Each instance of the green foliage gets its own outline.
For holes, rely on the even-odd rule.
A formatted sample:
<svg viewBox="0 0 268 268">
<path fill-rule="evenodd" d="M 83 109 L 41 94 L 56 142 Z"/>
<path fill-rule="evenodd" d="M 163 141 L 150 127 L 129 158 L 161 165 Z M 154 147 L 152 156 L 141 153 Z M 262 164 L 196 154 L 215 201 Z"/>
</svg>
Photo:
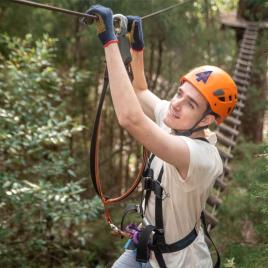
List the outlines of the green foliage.
<svg viewBox="0 0 268 268">
<path fill-rule="evenodd" d="M 268 2 L 265 0 L 240 0 L 239 2 L 239 6 L 238 15 L 248 20 L 257 21 L 259 21 L 264 20 L 268 18 Z"/>
<path fill-rule="evenodd" d="M 81 198 L 79 194 L 84 191 L 79 182 L 73 182 L 61 187 L 57 187 L 45 181 L 41 181 L 39 185 L 26 181 L 12 181 L 7 178 L 1 178 L 1 214 L 2 216 L 0 230 L 1 247 L 0 245 L 1 266 L 34 267 L 38 263 L 40 267 L 50 261 L 51 266 L 62 264 L 67 260 L 76 260 L 77 248 L 86 248 L 90 243 L 91 231 L 88 226 L 89 222 L 96 218 L 102 209 L 102 205 L 98 197 L 91 200 Z M 90 261 L 92 252 L 84 251 L 82 256 Z"/>
<path fill-rule="evenodd" d="M 21 179 L 30 177 L 38 179 L 50 179 L 56 176 L 58 178 L 63 175 L 68 173 L 75 177 L 74 171 L 72 170 L 73 160 L 70 156 L 69 145 L 70 140 L 75 132 L 82 130 L 83 126 L 79 126 L 70 116 L 63 113 L 63 109 L 66 104 L 66 100 L 63 95 L 66 92 L 73 89 L 75 83 L 79 82 L 72 74 L 74 70 L 70 70 L 68 74 L 62 77 L 60 75 L 52 65 L 55 40 L 45 36 L 43 40 L 33 42 L 31 35 L 27 35 L 24 40 L 17 38 L 10 39 L 7 35 L 1 36 L 1 44 L 6 47 L 7 57 L 2 56 L 1 65 L 1 81 L 0 96 L 1 100 L 0 145 L 4 153 L 4 165 L 6 171 L 16 168 L 16 173 L 15 177 Z"/>
<path fill-rule="evenodd" d="M 235 268 L 235 265 L 234 258 L 230 258 L 232 259 L 227 259 L 225 263 L 224 262 L 224 267 L 229 268 Z"/>
<path fill-rule="evenodd" d="M 267 183 L 268 177 L 268 161 L 267 157 L 268 147 L 267 142 L 260 144 L 254 144 L 241 140 L 235 152 L 236 159 L 233 164 L 233 180 L 229 186 L 230 190 L 221 207 L 219 213 L 221 223 L 215 234 L 223 253 L 223 257 L 226 258 L 224 267 L 249 267 L 259 268 L 264 267 L 267 262 L 267 237 L 268 227 L 267 223 L 268 219 L 267 207 L 268 191 Z"/>
<path fill-rule="evenodd" d="M 88 224 L 98 217 L 103 208 L 99 198 L 87 199 L 85 194 L 86 190 L 83 186 L 85 179 L 79 179 L 76 170 L 77 165 L 76 161 L 72 156 L 71 142 L 75 135 L 83 130 L 84 126 L 77 123 L 71 114 L 66 113 L 71 102 L 71 94 L 82 82 L 87 73 L 71 68 L 63 73 L 56 69 L 54 65 L 56 40 L 45 35 L 42 39 L 35 41 L 29 33 L 24 39 L 16 38 L 11 38 L 7 35 L 0 35 L 0 41 L 1 45 L 0 64 L 1 73 L 0 78 L 0 142 L 1 154 L 0 195 L 1 199 L 0 208 L 1 213 L 0 234 L 0 266 L 15 267 L 31 267 L 54 266 L 63 265 L 67 260 L 69 267 L 77 267 L 76 263 L 78 254 L 82 256 L 86 264 L 92 260 L 94 253 L 87 251 L 92 232 Z"/>
</svg>

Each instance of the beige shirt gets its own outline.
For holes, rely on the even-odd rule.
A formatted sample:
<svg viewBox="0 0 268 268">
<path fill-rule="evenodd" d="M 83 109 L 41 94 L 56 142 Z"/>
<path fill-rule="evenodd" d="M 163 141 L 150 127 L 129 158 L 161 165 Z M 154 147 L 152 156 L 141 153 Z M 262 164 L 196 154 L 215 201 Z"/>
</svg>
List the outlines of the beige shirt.
<svg viewBox="0 0 268 268">
<path fill-rule="evenodd" d="M 213 185 L 215 180 L 223 171 L 223 167 L 221 159 L 217 149 L 214 144 L 209 143 L 199 140 L 186 137 L 182 137 L 189 147 L 190 155 L 190 161 L 189 168 L 186 180 L 184 181 L 175 167 L 157 157 L 156 156 L 152 162 L 151 166 L 154 170 L 156 180 L 163 164 L 164 171 L 161 184 L 168 196 L 162 201 L 163 211 L 163 217 L 165 237 L 167 244 L 173 243 L 181 239 L 191 232 L 195 225 L 198 232 L 198 236 L 192 244 L 186 248 L 180 251 L 172 253 L 167 253 L 163 254 L 166 264 L 168 268 L 208 268 L 212 267 L 212 260 L 207 246 L 204 240 L 204 235 L 200 223 L 200 218 L 201 212 L 204 208 L 209 192 Z M 163 118 L 169 106 L 169 102 L 165 101 L 161 101 L 156 107 L 155 112 L 156 123 L 169 132 L 172 132 L 163 122 Z M 155 224 L 154 214 L 155 198 L 154 194 L 152 193 L 149 200 L 145 215 L 150 224 Z M 150 258 L 150 263 L 154 268 L 159 266 L 156 260 L 153 251 Z M 213 132 L 207 140 L 216 142 L 216 136 Z M 177 157 L 184 157 L 179 155 Z"/>
</svg>

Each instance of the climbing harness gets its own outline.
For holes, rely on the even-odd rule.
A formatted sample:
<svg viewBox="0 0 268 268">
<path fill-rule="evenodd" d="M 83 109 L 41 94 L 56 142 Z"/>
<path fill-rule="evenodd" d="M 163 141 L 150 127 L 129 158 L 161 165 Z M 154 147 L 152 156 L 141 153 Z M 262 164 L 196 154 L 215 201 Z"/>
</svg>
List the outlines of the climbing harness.
<svg viewBox="0 0 268 268">
<path fill-rule="evenodd" d="M 192 231 L 183 238 L 171 244 L 167 244 L 165 240 L 163 217 L 163 210 L 162 203 L 164 199 L 169 197 L 169 194 L 165 192 L 164 188 L 161 185 L 162 178 L 164 170 L 164 166 L 161 167 L 157 179 L 154 178 L 154 171 L 151 167 L 151 164 L 156 155 L 152 154 L 149 158 L 145 169 L 143 173 L 143 188 L 141 201 L 140 205 L 129 205 L 125 211 L 121 223 L 121 228 L 123 228 L 125 218 L 127 214 L 134 211 L 139 212 L 144 220 L 146 207 L 147 207 L 151 192 L 154 192 L 155 198 L 155 225 L 152 225 L 147 222 L 144 227 L 139 229 L 135 225 L 135 238 L 129 241 L 126 246 L 127 249 L 136 249 L 136 260 L 145 263 L 149 261 L 150 251 L 153 251 L 160 268 L 167 268 L 163 257 L 163 253 L 170 253 L 182 250 L 191 245 L 198 235 L 194 225 Z M 204 227 L 204 231 L 208 238 L 210 240 L 216 251 L 217 257 L 217 261 L 213 268 L 220 268 L 220 255 L 215 245 L 208 232 L 204 213 L 202 210 L 200 217 Z M 209 142 L 204 138 L 195 138 L 207 142 Z"/>
</svg>

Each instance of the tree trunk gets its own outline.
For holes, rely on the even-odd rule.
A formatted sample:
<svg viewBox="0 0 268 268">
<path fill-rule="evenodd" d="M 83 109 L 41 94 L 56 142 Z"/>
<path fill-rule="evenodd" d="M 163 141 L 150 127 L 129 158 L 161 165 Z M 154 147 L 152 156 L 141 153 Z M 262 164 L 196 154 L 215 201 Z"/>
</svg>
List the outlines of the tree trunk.
<svg viewBox="0 0 268 268">
<path fill-rule="evenodd" d="M 152 90 L 156 88 L 158 78 L 160 74 L 161 70 L 162 62 L 163 46 L 163 41 L 165 40 L 159 40 L 158 45 L 158 54 L 157 67 L 153 81 L 151 89 Z"/>
<path fill-rule="evenodd" d="M 265 78 L 266 60 L 262 46 L 266 47 L 265 46 L 265 41 L 263 37 L 263 34 L 259 33 L 259 37 L 256 49 L 254 63 L 253 61 L 252 69 L 251 82 L 248 88 L 248 98 L 246 102 L 246 107 L 244 110 L 244 114 L 242 118 L 242 133 L 248 138 L 255 142 L 261 142 L 263 139 L 263 124 L 264 120 L 266 83 Z M 239 17 L 249 20 L 255 20 L 261 17 L 259 13 L 261 9 L 261 5 L 257 5 L 250 1 L 240 0 L 238 6 L 238 11 L 237 13 Z M 237 29 L 236 33 L 237 41 L 238 45 L 240 45 L 242 38 L 241 30 Z M 263 17 L 267 16 L 268 18 L 267 9 L 263 8 Z M 264 41 L 263 45 L 260 44 Z"/>
<path fill-rule="evenodd" d="M 80 26 L 81 24 L 79 20 L 81 18 L 77 18 L 76 20 L 75 27 L 75 38 L 74 55 L 74 61 L 76 64 L 76 66 L 80 66 L 81 62 L 81 44 L 80 40 L 81 42 L 80 31 Z"/>
<path fill-rule="evenodd" d="M 120 138 L 119 136 L 120 142 L 120 154 L 119 165 L 118 178 L 118 184 L 116 185 L 120 185 L 120 194 L 121 192 L 121 195 L 124 190 L 124 171 L 123 167 L 124 153 L 124 132 L 123 128 L 120 128 Z"/>
<path fill-rule="evenodd" d="M 205 18 L 206 29 L 208 29 L 208 31 L 211 27 L 211 17 L 210 13 L 211 7 L 211 1 L 205 0 L 204 0 Z M 207 49 L 206 49 L 208 53 L 208 58 L 210 61 L 211 57 L 211 42 L 209 38 L 207 40 Z"/>
<path fill-rule="evenodd" d="M 154 54 L 155 48 L 155 44 L 152 40 L 150 47 L 150 56 L 148 72 L 148 81 L 149 87 L 151 90 L 152 82 L 152 78 L 154 66 Z"/>
</svg>

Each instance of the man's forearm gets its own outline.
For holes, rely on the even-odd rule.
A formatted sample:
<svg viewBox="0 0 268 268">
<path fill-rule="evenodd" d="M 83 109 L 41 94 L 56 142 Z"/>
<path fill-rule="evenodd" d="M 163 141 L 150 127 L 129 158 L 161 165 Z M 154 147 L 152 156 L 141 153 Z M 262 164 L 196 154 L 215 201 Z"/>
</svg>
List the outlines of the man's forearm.
<svg viewBox="0 0 268 268">
<path fill-rule="evenodd" d="M 130 120 L 135 122 L 143 113 L 140 105 L 136 95 L 133 89 L 133 87 L 129 78 L 121 57 L 117 44 L 112 44 L 105 48 L 105 53 L 108 70 L 109 78 L 111 93 L 116 114 L 120 124 L 123 125 Z"/>
<path fill-rule="evenodd" d="M 144 70 L 144 53 L 143 51 L 139 51 L 131 50 L 132 58 L 131 66 L 132 68 L 133 75 L 133 79 L 132 83 L 135 90 L 144 90 L 148 89 L 148 85 L 147 84 L 145 75 Z"/>
<path fill-rule="evenodd" d="M 145 75 L 144 68 L 144 51 L 139 51 L 131 50 L 132 57 L 131 68 L 132 66 L 133 75 L 133 79 L 132 84 L 135 91 L 137 97 L 143 110 L 147 116 L 148 116 L 153 120 L 155 120 L 154 115 L 154 108 L 156 104 L 156 103 L 160 101 L 160 99 L 149 90 L 148 87 Z"/>
</svg>

